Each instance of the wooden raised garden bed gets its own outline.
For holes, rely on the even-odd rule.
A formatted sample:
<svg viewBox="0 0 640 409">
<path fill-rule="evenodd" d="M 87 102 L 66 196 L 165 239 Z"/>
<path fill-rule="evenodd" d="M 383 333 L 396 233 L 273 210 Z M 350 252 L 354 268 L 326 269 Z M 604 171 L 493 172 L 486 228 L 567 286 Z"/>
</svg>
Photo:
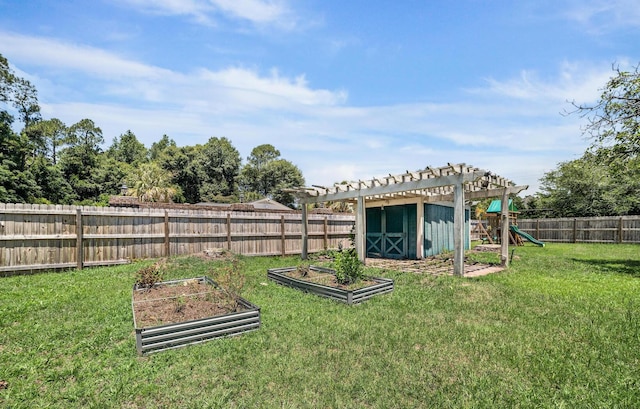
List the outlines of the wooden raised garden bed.
<svg viewBox="0 0 640 409">
<path fill-rule="evenodd" d="M 290 267 L 269 269 L 267 273 L 267 277 L 279 284 L 298 289 L 302 291 L 325 297 L 348 304 L 356 304 L 366 300 L 376 295 L 382 294 L 393 291 L 394 287 L 394 281 L 390 279 L 374 277 L 367 277 L 362 281 L 361 285 L 348 285 L 350 286 L 339 285 L 335 283 L 335 271 L 331 269 L 312 265 L 308 269 L 310 274 L 305 277 L 298 277 L 298 267 Z"/>
<path fill-rule="evenodd" d="M 207 277 L 194 278 L 160 282 L 155 284 L 150 288 L 140 288 L 134 284 L 132 300 L 132 305 L 136 338 L 136 347 L 139 355 L 143 355 L 202 342 L 224 336 L 231 336 L 258 329 L 261 324 L 259 307 L 241 298 L 233 299 L 220 289 L 214 281 Z"/>
</svg>

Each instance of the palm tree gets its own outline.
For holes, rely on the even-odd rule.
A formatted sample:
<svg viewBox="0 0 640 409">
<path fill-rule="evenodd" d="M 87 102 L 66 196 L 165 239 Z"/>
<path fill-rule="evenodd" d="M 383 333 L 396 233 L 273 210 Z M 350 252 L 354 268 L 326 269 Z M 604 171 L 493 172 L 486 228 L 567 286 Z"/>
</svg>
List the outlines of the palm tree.
<svg viewBox="0 0 640 409">
<path fill-rule="evenodd" d="M 157 202 L 170 203 L 179 191 L 179 188 L 171 183 L 171 173 L 163 169 L 155 163 L 146 163 L 139 166 L 128 179 L 132 187 L 129 192 L 129 195 L 138 197 L 141 202 Z"/>
</svg>

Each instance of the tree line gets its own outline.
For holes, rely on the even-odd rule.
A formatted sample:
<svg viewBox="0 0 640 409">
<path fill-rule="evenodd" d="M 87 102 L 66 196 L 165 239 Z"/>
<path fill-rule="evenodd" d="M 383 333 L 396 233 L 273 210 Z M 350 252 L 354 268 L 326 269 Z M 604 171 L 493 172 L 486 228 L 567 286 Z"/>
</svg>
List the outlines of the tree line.
<svg viewBox="0 0 640 409">
<path fill-rule="evenodd" d="M 594 105 L 571 103 L 572 108 L 564 113 L 568 115 L 580 115 L 586 122 L 582 129 L 583 135 L 591 140 L 591 145 L 580 158 L 559 163 L 556 169 L 546 173 L 541 179 L 541 193 L 524 201 L 528 217 L 582 217 L 636 215 L 640 213 L 640 65 L 628 71 L 613 66 L 613 74 L 601 90 L 599 100 Z"/>
<path fill-rule="evenodd" d="M 110 196 L 120 193 L 122 185 L 128 186 L 128 191 L 143 201 L 190 203 L 209 202 L 229 203 L 243 201 L 251 201 L 266 197 L 295 208 L 295 197 L 286 189 L 304 185 L 304 178 L 299 168 L 289 161 L 280 157 L 280 152 L 271 144 L 255 146 L 244 165 L 239 152 L 226 137 L 211 137 L 206 143 L 192 146 L 178 146 L 173 139 L 165 134 L 148 149 L 130 129 L 114 139 L 108 149 L 103 149 L 105 140 L 101 129 L 89 118 L 67 126 L 57 118 L 43 119 L 39 107 L 36 88 L 28 81 L 17 76 L 6 59 L 0 53 L 0 203 L 20 203 L 106 205 Z M 16 120 L 9 110 L 15 113 L 22 128 L 18 133 L 13 130 Z"/>
<path fill-rule="evenodd" d="M 572 107 L 562 114 L 569 115 L 580 115 L 586 122 L 582 129 L 583 135 L 591 140 L 589 148 L 577 159 L 558 163 L 556 168 L 544 174 L 540 181 L 540 192 L 523 198 L 517 197 L 512 199 L 524 218 L 621 216 L 640 214 L 640 65 L 627 72 L 613 66 L 613 74 L 601 90 L 599 100 L 594 105 L 571 103 Z M 486 200 L 476 204 L 475 213 L 477 218 L 482 218 L 491 200 Z"/>
<path fill-rule="evenodd" d="M 294 164 L 280 157 L 280 152 L 270 144 L 254 147 L 244 166 L 238 151 L 227 137 L 212 137 L 205 144 L 180 147 L 166 134 L 148 148 L 129 130 L 114 139 L 107 149 L 103 150 L 104 139 L 101 129 L 89 118 L 68 126 L 56 118 L 42 119 L 35 87 L 26 80 L 15 75 L 7 60 L 0 53 L 0 202 L 106 205 L 109 197 L 120 192 L 121 185 L 126 184 L 134 195 L 145 201 L 170 201 L 186 203 L 250 201 L 266 197 L 295 208 L 295 197 L 286 189 L 304 185 L 303 174 Z M 580 158 L 560 163 L 540 179 L 542 191 L 532 196 L 514 199 L 524 217 L 584 217 L 640 214 L 640 65 L 628 72 L 614 66 L 612 76 L 602 89 L 599 100 L 594 105 L 582 105 L 574 103 L 566 115 L 580 115 L 588 122 L 581 131 L 593 142 Z M 16 119 L 9 111 L 10 106 L 22 127 L 21 132 L 14 132 L 13 127 Z M 488 202 L 477 205 L 476 212 L 480 214 Z"/>
</svg>

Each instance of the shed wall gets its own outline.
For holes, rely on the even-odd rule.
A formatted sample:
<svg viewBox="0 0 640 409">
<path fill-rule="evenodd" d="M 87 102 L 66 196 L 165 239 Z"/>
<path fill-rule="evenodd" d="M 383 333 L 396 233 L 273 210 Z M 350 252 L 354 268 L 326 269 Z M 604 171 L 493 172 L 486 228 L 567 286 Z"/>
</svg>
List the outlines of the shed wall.
<svg viewBox="0 0 640 409">
<path fill-rule="evenodd" d="M 424 257 L 434 256 L 446 252 L 454 250 L 454 208 L 452 207 L 434 204 L 425 204 L 425 208 L 424 212 L 425 218 Z M 465 249 L 470 249 L 470 211 L 465 209 Z"/>
</svg>

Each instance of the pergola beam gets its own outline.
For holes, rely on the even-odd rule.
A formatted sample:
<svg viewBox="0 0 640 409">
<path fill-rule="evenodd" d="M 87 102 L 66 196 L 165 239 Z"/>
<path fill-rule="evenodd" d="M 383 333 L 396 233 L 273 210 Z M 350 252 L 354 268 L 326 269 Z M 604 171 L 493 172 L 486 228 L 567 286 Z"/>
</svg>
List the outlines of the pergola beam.
<svg viewBox="0 0 640 409">
<path fill-rule="evenodd" d="M 318 196 L 300 196 L 300 203 L 316 203 L 330 201 L 352 200 L 357 198 L 362 195 L 368 196 L 400 194 L 404 192 L 416 190 L 425 190 L 439 188 L 455 185 L 461 177 L 464 183 L 472 182 L 484 176 L 485 172 L 481 171 L 472 171 L 472 172 L 420 179 L 402 182 L 390 183 L 386 185 L 366 187 L 363 190 L 360 186 L 356 187 L 350 184 L 344 185 L 337 185 L 338 190 L 340 186 L 346 186 L 347 190 L 341 190 L 334 193 L 329 192 L 325 193 L 318 192 Z"/>
<path fill-rule="evenodd" d="M 479 191 L 465 191 L 465 200 L 481 199 L 493 197 L 501 197 L 505 189 L 504 187 L 502 188 L 487 189 Z M 426 196 L 425 201 L 428 202 L 448 202 L 453 201 L 453 193 L 449 194 L 445 194 Z M 522 191 L 528 189 L 529 185 L 520 185 L 518 186 L 513 186 L 506 188 L 509 190 L 509 194 L 517 194 Z"/>
</svg>

